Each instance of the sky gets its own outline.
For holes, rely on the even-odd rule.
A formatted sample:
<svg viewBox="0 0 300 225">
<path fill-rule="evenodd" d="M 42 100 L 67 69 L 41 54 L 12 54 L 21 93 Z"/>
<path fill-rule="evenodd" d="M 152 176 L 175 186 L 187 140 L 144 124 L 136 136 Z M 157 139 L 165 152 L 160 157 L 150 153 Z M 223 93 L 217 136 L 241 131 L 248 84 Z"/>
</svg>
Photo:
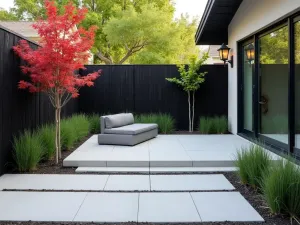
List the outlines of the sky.
<svg viewBox="0 0 300 225">
<path fill-rule="evenodd" d="M 199 21 L 201 17 L 205 8 L 207 1 L 208 0 L 173 0 L 175 3 L 176 10 L 175 14 L 175 18 L 178 18 L 182 14 L 188 13 L 191 17 L 198 17 Z M 13 7 L 13 0 L 0 0 L 0 7 L 8 10 L 11 7 Z"/>
</svg>

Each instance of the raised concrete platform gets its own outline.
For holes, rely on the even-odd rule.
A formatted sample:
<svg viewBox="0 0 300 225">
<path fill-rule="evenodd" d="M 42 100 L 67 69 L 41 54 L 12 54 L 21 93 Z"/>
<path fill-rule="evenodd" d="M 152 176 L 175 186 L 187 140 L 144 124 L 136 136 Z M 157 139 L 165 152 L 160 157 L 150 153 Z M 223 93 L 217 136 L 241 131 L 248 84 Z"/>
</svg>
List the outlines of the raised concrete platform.
<svg viewBox="0 0 300 225">
<path fill-rule="evenodd" d="M 0 191 L 0 221 L 52 221 L 69 222 L 73 221 L 80 222 L 97 222 L 101 223 L 110 222 L 136 222 L 183 223 L 211 221 L 232 221 L 263 222 L 264 220 L 238 192 L 211 192 L 191 193 L 187 192 L 181 193 L 176 192 L 172 193 L 102 193 L 70 192 L 14 192 Z"/>
<path fill-rule="evenodd" d="M 238 149 L 244 146 L 247 147 L 252 143 L 236 135 L 159 135 L 155 138 L 135 146 L 118 146 L 98 145 L 97 140 L 97 135 L 94 135 L 83 144 L 64 160 L 63 165 L 67 167 L 138 167 L 149 168 L 150 172 L 151 168 L 164 167 L 234 167 L 235 156 Z M 274 159 L 278 159 L 278 156 L 270 152 L 270 154 Z"/>
</svg>

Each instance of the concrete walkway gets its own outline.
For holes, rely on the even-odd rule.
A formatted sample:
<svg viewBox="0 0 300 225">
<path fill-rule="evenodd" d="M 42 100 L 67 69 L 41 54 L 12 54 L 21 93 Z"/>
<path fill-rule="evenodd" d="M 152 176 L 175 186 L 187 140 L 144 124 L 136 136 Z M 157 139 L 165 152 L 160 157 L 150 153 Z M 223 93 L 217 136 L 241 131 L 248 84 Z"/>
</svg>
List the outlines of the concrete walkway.
<svg viewBox="0 0 300 225">
<path fill-rule="evenodd" d="M 74 192 L 16 192 L 0 191 L 0 221 L 53 221 L 104 222 L 156 222 L 165 223 L 169 222 L 178 223 L 183 223 L 217 221 L 241 221 L 262 222 L 264 220 L 238 192 L 195 192 L 191 193 L 187 192 L 161 193 L 96 193 Z"/>
<path fill-rule="evenodd" d="M 51 190 L 62 191 L 60 190 L 69 191 L 212 191 L 233 190 L 235 189 L 229 181 L 222 174 L 202 175 L 124 175 L 58 175 L 36 174 L 7 174 L 0 177 L 0 190 L 6 189 L 7 190 Z"/>
</svg>

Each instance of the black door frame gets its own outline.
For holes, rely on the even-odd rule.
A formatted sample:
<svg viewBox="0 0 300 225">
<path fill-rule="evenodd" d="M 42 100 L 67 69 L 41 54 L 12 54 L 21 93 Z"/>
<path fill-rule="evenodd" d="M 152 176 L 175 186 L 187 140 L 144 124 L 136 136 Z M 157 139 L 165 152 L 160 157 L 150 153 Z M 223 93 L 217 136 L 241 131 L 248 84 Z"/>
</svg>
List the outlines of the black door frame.
<svg viewBox="0 0 300 225">
<path fill-rule="evenodd" d="M 238 72 L 238 83 L 237 87 L 238 99 L 238 134 L 250 140 L 257 139 L 266 146 L 271 147 L 268 149 L 276 151 L 276 153 L 281 152 L 296 156 L 296 158 L 300 159 L 300 149 L 295 148 L 295 76 L 295 45 L 294 24 L 300 20 L 300 12 L 297 13 L 285 18 L 280 21 L 275 23 L 264 29 L 237 42 L 238 46 Z M 259 38 L 272 31 L 278 29 L 282 26 L 288 25 L 289 39 L 289 51 L 288 58 L 289 56 L 288 71 L 288 116 L 288 145 L 265 136 L 259 134 L 260 107 L 259 104 L 260 98 L 259 93 L 260 89 L 259 68 Z M 253 120 L 253 132 L 250 132 L 244 129 L 243 115 L 244 117 L 243 106 L 243 63 L 244 57 L 243 46 L 251 41 L 254 42 L 255 52 L 253 80 Z"/>
</svg>

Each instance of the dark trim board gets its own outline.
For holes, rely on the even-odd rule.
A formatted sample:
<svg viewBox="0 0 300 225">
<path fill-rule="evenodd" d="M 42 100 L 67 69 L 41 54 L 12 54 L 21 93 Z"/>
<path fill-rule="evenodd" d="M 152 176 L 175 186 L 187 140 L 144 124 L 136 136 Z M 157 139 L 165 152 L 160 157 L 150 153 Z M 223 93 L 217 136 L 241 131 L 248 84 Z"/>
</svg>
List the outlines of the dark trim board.
<svg viewBox="0 0 300 225">
<path fill-rule="evenodd" d="M 228 26 L 235 14 L 243 0 L 208 0 L 207 4 L 195 35 L 195 41 L 197 45 L 220 45 L 223 43 L 228 44 Z"/>
</svg>

